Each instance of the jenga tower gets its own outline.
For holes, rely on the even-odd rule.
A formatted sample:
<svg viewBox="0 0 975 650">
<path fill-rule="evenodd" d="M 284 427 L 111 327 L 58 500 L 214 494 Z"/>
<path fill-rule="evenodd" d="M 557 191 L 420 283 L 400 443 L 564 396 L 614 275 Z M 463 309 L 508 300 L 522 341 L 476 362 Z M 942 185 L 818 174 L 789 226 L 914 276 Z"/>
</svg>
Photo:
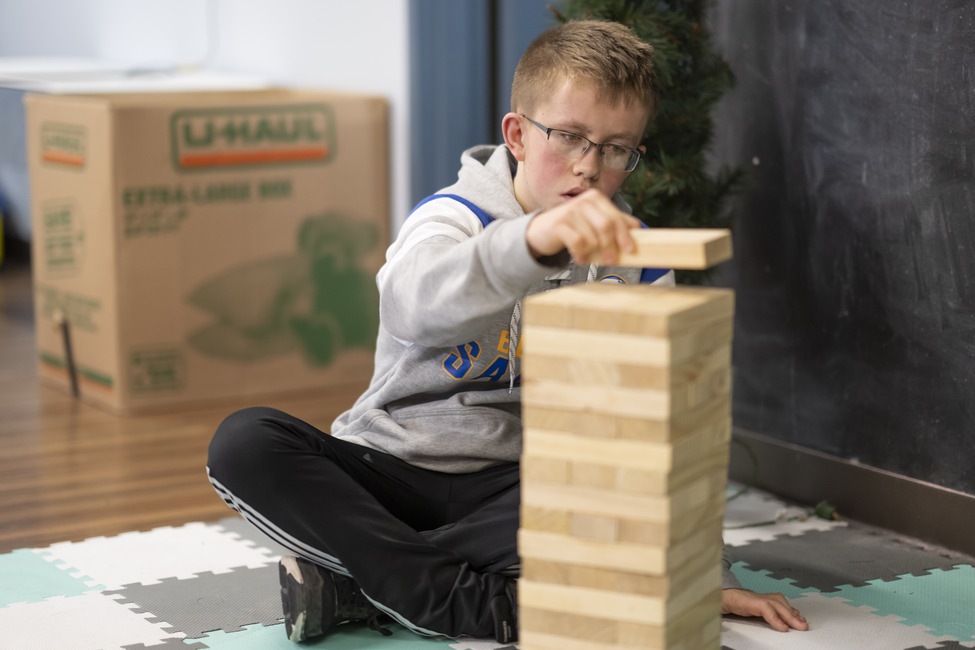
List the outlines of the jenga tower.
<svg viewBox="0 0 975 650">
<path fill-rule="evenodd" d="M 594 284 L 567 288 L 533 296 L 525 303 L 523 396 L 522 527 L 518 539 L 523 571 L 519 584 L 521 650 L 719 649 L 720 645 L 722 526 L 730 435 L 730 365 L 734 298 L 732 290 Z"/>
</svg>

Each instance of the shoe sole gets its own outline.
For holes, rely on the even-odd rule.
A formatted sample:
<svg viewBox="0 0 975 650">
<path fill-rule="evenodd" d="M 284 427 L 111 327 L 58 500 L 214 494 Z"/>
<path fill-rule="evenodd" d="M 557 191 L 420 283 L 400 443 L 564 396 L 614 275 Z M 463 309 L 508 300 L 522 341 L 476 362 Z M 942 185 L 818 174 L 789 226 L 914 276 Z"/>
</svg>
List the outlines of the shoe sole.
<svg viewBox="0 0 975 650">
<path fill-rule="evenodd" d="M 323 581 L 316 567 L 303 559 L 291 556 L 284 556 L 279 562 L 279 576 L 286 634 L 290 641 L 299 642 L 322 635 L 322 604 L 321 597 L 323 586 Z"/>
</svg>

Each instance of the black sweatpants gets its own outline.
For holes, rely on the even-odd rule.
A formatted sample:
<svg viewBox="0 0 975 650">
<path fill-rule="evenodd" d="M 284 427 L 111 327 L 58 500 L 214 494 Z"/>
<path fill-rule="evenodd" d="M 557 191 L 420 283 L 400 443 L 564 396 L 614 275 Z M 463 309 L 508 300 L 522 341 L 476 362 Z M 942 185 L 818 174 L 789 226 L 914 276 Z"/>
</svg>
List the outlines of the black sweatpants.
<svg viewBox="0 0 975 650">
<path fill-rule="evenodd" d="M 209 447 L 208 473 L 215 490 L 231 506 L 266 535 L 295 554 L 344 575 L 352 575 L 364 593 L 376 606 L 416 633 L 449 636 L 492 636 L 495 629 L 490 607 L 493 598 L 504 595 L 507 578 L 502 572 L 518 566 L 516 539 L 519 522 L 519 469 L 516 462 L 469 474 L 448 474 L 418 468 L 390 455 L 332 437 L 298 419 L 275 409 L 257 407 L 235 412 L 220 425 Z"/>
</svg>

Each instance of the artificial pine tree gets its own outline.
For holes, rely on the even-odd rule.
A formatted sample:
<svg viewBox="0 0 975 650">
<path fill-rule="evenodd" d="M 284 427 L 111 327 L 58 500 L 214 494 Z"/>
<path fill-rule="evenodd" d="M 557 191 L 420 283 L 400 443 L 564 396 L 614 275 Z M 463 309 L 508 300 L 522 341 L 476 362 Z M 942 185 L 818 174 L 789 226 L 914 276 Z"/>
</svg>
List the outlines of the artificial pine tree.
<svg viewBox="0 0 975 650">
<path fill-rule="evenodd" d="M 744 167 L 724 167 L 713 174 L 708 171 L 707 156 L 713 132 L 711 112 L 714 105 L 734 83 L 733 72 L 714 49 L 705 23 L 708 0 L 567 0 L 562 10 L 552 9 L 558 20 L 589 19 L 613 21 L 625 24 L 654 48 L 660 91 L 660 102 L 657 117 L 649 126 L 644 138 L 647 153 L 623 185 L 622 192 L 633 209 L 634 215 L 650 227 L 693 227 L 724 228 L 730 225 L 730 213 L 723 208 L 724 201 L 739 188 L 744 176 Z M 708 276 L 700 272 L 680 272 L 678 282 L 698 284 Z"/>
</svg>

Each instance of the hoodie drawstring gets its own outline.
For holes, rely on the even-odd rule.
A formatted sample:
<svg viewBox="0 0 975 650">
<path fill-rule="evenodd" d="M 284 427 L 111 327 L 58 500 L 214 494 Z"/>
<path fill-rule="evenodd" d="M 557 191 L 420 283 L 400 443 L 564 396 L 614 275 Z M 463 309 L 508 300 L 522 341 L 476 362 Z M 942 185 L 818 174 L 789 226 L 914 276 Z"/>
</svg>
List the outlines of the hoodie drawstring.
<svg viewBox="0 0 975 650">
<path fill-rule="evenodd" d="M 509 394 L 513 391 L 515 379 L 517 372 L 516 364 L 517 362 L 517 352 L 522 306 L 522 301 L 520 298 L 515 304 L 512 312 L 509 324 L 509 347 L 508 351 L 509 371 Z"/>
</svg>

